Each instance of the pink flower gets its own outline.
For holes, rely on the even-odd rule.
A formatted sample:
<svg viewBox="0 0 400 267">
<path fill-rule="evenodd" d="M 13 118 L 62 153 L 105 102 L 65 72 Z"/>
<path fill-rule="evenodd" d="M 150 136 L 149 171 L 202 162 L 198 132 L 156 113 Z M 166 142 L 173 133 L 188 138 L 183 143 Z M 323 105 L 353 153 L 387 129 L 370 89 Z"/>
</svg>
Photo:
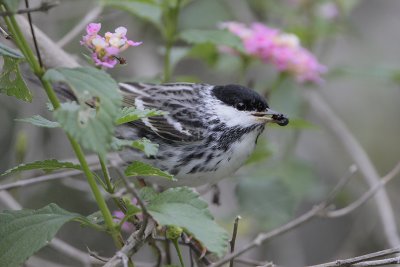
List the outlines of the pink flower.
<svg viewBox="0 0 400 267">
<path fill-rule="evenodd" d="M 319 16 L 327 20 L 333 20 L 338 17 L 340 12 L 338 7 L 336 3 L 332 2 L 327 2 L 323 3 L 318 6 L 316 11 Z"/>
<path fill-rule="evenodd" d="M 135 230 L 135 228 L 133 224 L 129 222 L 124 222 L 121 227 L 122 230 L 126 232 L 131 233 Z M 124 217 L 126 215 L 121 211 L 115 211 L 114 210 L 113 215 L 115 218 L 115 222 L 119 223 Z"/>
<path fill-rule="evenodd" d="M 87 35 L 83 36 L 82 41 L 81 39 L 80 44 L 88 48 L 92 53 L 91 55 L 95 65 L 100 66 L 107 68 L 112 68 L 120 62 L 123 61 L 119 56 L 119 54 L 126 49 L 131 46 L 137 46 L 143 43 L 141 42 L 135 42 L 131 40 L 128 40 L 126 36 L 127 30 L 125 27 L 120 27 L 116 28 L 114 33 L 109 32 L 105 33 L 104 37 L 97 35 L 101 28 L 101 23 L 90 23 L 86 28 Z"/>
<path fill-rule="evenodd" d="M 280 72 L 286 72 L 294 76 L 298 82 L 302 83 L 306 82 L 323 83 L 321 75 L 327 71 L 326 67 L 319 63 L 313 54 L 301 46 L 300 41 L 296 35 L 282 32 L 277 29 L 268 27 L 260 23 L 254 23 L 249 27 L 237 22 L 227 22 L 220 24 L 221 28 L 226 29 L 236 35 L 242 40 L 246 55 L 247 54 L 260 59 L 265 63 L 272 63 Z"/>
</svg>

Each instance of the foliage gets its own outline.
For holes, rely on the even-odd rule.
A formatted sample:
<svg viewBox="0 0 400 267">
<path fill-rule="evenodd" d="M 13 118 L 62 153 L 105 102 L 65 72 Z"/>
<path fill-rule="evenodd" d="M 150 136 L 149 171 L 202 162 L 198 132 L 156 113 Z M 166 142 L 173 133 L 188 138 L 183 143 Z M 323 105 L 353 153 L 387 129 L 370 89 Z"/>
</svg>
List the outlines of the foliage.
<svg viewBox="0 0 400 267">
<path fill-rule="evenodd" d="M 10 96 L 14 96 L 19 99 L 24 101 L 31 102 L 32 100 L 32 95 L 27 86 L 21 74 L 19 64 L 22 59 L 23 61 L 23 56 L 17 51 L 2 44 L 0 44 L 0 55 L 3 56 L 4 61 L 3 70 L 0 76 L 0 93 L 4 93 Z"/>
<path fill-rule="evenodd" d="M 174 176 L 153 166 L 142 162 L 136 161 L 132 163 L 125 169 L 125 175 L 130 176 L 154 176 L 161 177 L 165 178 L 169 180 L 174 180 Z"/>
<path fill-rule="evenodd" d="M 16 121 L 25 122 L 27 122 L 39 127 L 52 128 L 56 128 L 60 127 L 60 124 L 57 122 L 51 121 L 39 115 L 35 115 L 32 117 L 20 119 L 16 119 Z"/>
<path fill-rule="evenodd" d="M 154 38 L 153 54 L 162 54 L 162 62 L 157 62 L 159 55 L 152 59 L 164 70 L 147 80 L 182 81 L 238 83 L 254 88 L 261 94 L 269 97 L 269 104 L 290 116 L 290 125 L 279 132 L 279 145 L 260 135 L 255 153 L 246 161 L 248 165 L 237 180 L 236 197 L 238 210 L 253 222 L 251 231 L 276 227 L 288 221 L 303 201 L 314 196 L 316 191 L 315 167 L 294 157 L 296 146 L 303 131 L 320 129 L 305 118 L 309 108 L 302 94 L 305 87 L 324 86 L 323 82 L 347 76 L 374 76 L 399 83 L 399 68 L 386 69 L 379 67 L 358 71 L 346 66 L 329 67 L 329 74 L 319 60 L 327 61 L 325 48 L 332 44 L 335 35 L 345 33 L 349 16 L 360 0 L 314 1 L 268 1 L 252 0 L 240 2 L 239 7 L 231 7 L 229 1 L 149 0 L 99 0 L 104 7 L 126 11 L 123 16 L 132 15 L 139 30 L 151 25 L 150 33 L 139 33 L 146 39 Z M 136 120 L 165 115 L 165 112 L 154 109 L 139 109 L 133 106 L 124 106 L 117 82 L 103 70 L 91 67 L 46 69 L 41 67 L 32 71 L 40 78 L 50 102 L 54 122 L 39 115 L 16 120 L 47 128 L 62 128 L 67 134 L 76 155 L 82 165 L 53 159 L 21 164 L 4 172 L 2 176 L 30 170 L 42 170 L 46 172 L 62 169 L 77 169 L 85 173 L 97 205 L 95 212 L 87 217 L 65 211 L 53 203 L 39 210 L 6 211 L 0 213 L 0 266 L 18 266 L 50 241 L 64 223 L 74 220 L 112 236 L 118 250 L 125 235 L 121 237 L 121 226 L 126 222 L 134 223 L 137 228 L 143 221 L 143 211 L 131 196 L 118 188 L 117 175 L 108 169 L 106 158 L 108 152 L 134 148 L 149 158 L 157 158 L 158 145 L 145 138 L 134 140 L 123 140 L 115 137 L 115 127 L 131 127 Z M 150 215 L 159 224 L 153 234 L 166 236 L 175 242 L 181 260 L 177 242 L 182 232 L 221 258 L 227 250 L 228 236 L 225 230 L 216 223 L 206 203 L 197 193 L 186 187 L 171 188 L 159 193 L 144 186 L 140 191 L 139 199 L 143 200 Z M 20 64 L 25 61 L 32 63 L 36 59 L 31 49 L 22 43 L 23 39 L 13 27 L 7 26 L 21 52 L 0 44 L 0 55 L 5 59 L 0 77 L 0 92 L 30 103 L 34 98 L 21 75 Z M 126 48 L 126 27 L 99 37 L 100 24 L 91 23 L 99 29 L 84 36 L 81 43 L 89 49 L 99 68 L 126 62 L 111 50 L 113 41 L 119 52 Z M 128 176 L 155 176 L 174 182 L 174 176 L 147 163 L 145 156 L 142 161 L 132 161 L 123 173 Z M 81 148 L 97 153 L 101 162 L 102 175 L 91 171 L 87 167 Z M 60 84 L 68 89 L 77 100 L 59 104 L 51 96 Z M 120 208 L 120 221 L 113 221 L 106 196 Z M 14 12 L 19 8 L 19 1 L 0 0 L 7 11 Z M 147 62 L 135 61 L 131 69 L 146 67 Z M 233 22 L 242 20 L 261 22 L 247 26 Z M 231 27 L 221 30 L 221 23 L 232 21 Z M 277 127 L 268 125 L 268 131 L 278 133 Z M 109 23 L 107 16 L 101 16 L 102 24 Z M 307 70 L 316 72 L 314 76 L 305 76 Z M 326 4 L 334 8 L 327 13 Z M 105 193 L 96 188 L 100 183 Z M 264 66 L 266 61 L 276 68 Z M 314 53 L 318 46 L 318 60 Z M 112 74 L 118 76 L 118 70 L 113 70 Z M 246 12 L 239 13 L 240 8 L 245 8 Z M 6 16 L 5 23 L 10 24 Z"/>
<path fill-rule="evenodd" d="M 198 240 L 210 251 L 215 253 L 221 257 L 226 250 L 228 238 L 227 232 L 216 223 L 207 208 L 207 203 L 200 199 L 198 194 L 189 188 L 182 187 L 180 188 L 172 188 L 158 194 L 151 194 L 147 193 L 146 199 L 149 203 L 147 207 L 148 211 L 156 221 L 162 225 L 173 225 L 181 227 L 188 233 L 192 235 Z"/>
<path fill-rule="evenodd" d="M 55 204 L 49 204 L 49 205 L 38 210 L 30 210 L 6 211 L 0 212 L 0 235 L 1 239 L 0 248 L 0 266 L 10 266 L 8 267 L 19 266 L 30 256 L 49 243 L 62 225 L 69 221 L 79 218 L 79 214 L 69 212 L 59 207 Z"/>
<path fill-rule="evenodd" d="M 80 165 L 74 164 L 70 162 L 61 162 L 57 160 L 53 159 L 50 160 L 38 161 L 33 162 L 21 164 L 4 172 L 4 173 L 0 175 L 3 176 L 11 174 L 18 172 L 32 170 L 40 169 L 44 171 L 48 172 L 65 168 L 72 169 L 81 170 L 81 169 Z"/>
<path fill-rule="evenodd" d="M 121 96 L 118 91 L 118 85 L 110 76 L 103 71 L 88 67 L 71 69 L 65 68 L 49 69 L 43 78 L 52 82 L 62 82 L 68 85 L 78 99 L 78 103 L 74 102 L 63 103 L 59 109 L 54 111 L 54 115 L 65 131 L 75 138 L 86 148 L 104 155 L 110 149 L 114 128 L 115 121 L 119 113 L 119 108 L 121 104 Z"/>
</svg>

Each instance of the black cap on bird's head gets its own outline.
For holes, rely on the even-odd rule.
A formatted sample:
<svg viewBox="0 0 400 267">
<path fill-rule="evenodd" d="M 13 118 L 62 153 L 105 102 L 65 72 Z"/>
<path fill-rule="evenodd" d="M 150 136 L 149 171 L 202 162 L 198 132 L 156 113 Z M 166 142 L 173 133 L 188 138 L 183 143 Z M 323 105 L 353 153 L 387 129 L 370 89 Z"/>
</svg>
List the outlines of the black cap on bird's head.
<svg viewBox="0 0 400 267">
<path fill-rule="evenodd" d="M 212 90 L 213 95 L 221 101 L 226 104 L 235 108 L 240 111 L 244 111 L 251 112 L 251 115 L 257 117 L 265 122 L 271 122 L 276 123 L 281 126 L 286 126 L 289 122 L 288 118 L 284 115 L 280 113 L 274 111 L 270 109 L 265 99 L 261 96 L 255 91 L 243 86 L 239 85 L 229 84 L 230 85 L 219 86 L 215 86 Z"/>
</svg>

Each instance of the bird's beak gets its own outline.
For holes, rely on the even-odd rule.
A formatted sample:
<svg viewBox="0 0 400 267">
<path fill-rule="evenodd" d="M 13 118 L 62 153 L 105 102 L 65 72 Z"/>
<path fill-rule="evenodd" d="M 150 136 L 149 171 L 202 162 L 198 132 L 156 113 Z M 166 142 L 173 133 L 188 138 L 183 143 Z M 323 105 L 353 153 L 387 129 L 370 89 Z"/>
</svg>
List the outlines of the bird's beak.
<svg viewBox="0 0 400 267">
<path fill-rule="evenodd" d="M 281 126 L 285 126 L 289 123 L 289 119 L 284 115 L 281 113 L 279 113 L 268 108 L 266 111 L 262 112 L 255 112 L 251 114 L 256 117 L 265 122 L 269 122 L 276 123 Z"/>
</svg>

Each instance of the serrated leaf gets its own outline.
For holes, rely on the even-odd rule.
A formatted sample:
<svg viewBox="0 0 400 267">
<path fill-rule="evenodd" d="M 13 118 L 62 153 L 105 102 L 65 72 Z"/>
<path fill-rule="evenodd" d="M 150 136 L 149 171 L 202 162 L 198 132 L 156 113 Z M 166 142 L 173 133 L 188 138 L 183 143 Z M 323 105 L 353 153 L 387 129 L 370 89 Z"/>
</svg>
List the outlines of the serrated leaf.
<svg viewBox="0 0 400 267">
<path fill-rule="evenodd" d="M 0 266 L 6 266 L 8 267 L 19 266 L 29 257 L 43 247 L 47 245 L 54 236 L 61 226 L 67 222 L 80 217 L 80 215 L 75 213 L 71 213 L 59 207 L 55 204 L 51 204 L 39 210 L 30 210 L 4 211 L 0 213 Z"/>
<path fill-rule="evenodd" d="M 149 139 L 145 138 L 143 138 L 139 140 L 126 140 L 115 138 L 113 138 L 112 145 L 113 149 L 116 150 L 120 150 L 124 148 L 125 147 L 131 147 L 135 148 L 144 152 L 146 156 L 153 156 L 157 154 L 158 150 L 158 144 L 156 144 L 152 143 Z"/>
<path fill-rule="evenodd" d="M 54 116 L 61 125 L 63 129 L 73 137 L 84 147 L 100 154 L 104 156 L 111 145 L 112 138 L 114 131 L 114 125 L 119 113 L 122 98 L 120 94 L 118 85 L 106 72 L 90 67 L 84 67 L 82 68 L 63 68 L 51 69 L 46 72 L 44 78 L 51 82 L 62 82 L 67 84 L 77 98 L 79 103 L 71 102 L 63 103 L 60 108 L 54 112 Z"/>
<path fill-rule="evenodd" d="M 4 4 L 7 8 L 7 10 L 11 11 L 12 12 L 16 12 L 18 10 L 19 6 L 19 4 L 20 0 L 0 0 L 0 3 Z"/>
<path fill-rule="evenodd" d="M 143 1 L 121 0 L 104 0 L 101 2 L 105 5 L 120 9 L 128 12 L 151 23 L 158 28 L 161 28 L 161 23 L 162 11 L 160 6 L 152 1 Z"/>
<path fill-rule="evenodd" d="M 118 125 L 138 120 L 143 118 L 156 116 L 160 116 L 166 114 L 166 112 L 153 109 L 147 109 L 141 110 L 137 109 L 134 107 L 125 107 L 120 110 L 119 115 L 116 121 L 117 126 Z"/>
<path fill-rule="evenodd" d="M 10 96 L 13 96 L 19 99 L 24 101 L 31 102 L 32 100 L 32 95 L 27 86 L 20 72 L 19 63 L 20 59 L 7 56 L 4 56 L 4 63 L 2 71 L 0 75 L 0 93 L 4 93 Z"/>
<path fill-rule="evenodd" d="M 153 166 L 142 162 L 135 161 L 129 165 L 125 170 L 125 175 L 128 176 L 154 176 L 166 178 L 170 180 L 174 180 L 174 176 Z"/>
<path fill-rule="evenodd" d="M 183 31 L 180 35 L 181 39 L 189 43 L 194 44 L 199 44 L 210 43 L 216 45 L 223 45 L 228 46 L 234 48 L 239 51 L 244 51 L 241 39 L 240 38 L 225 30 L 201 30 L 197 29 L 195 30 L 187 30 Z"/>
<path fill-rule="evenodd" d="M 39 161 L 34 162 L 21 164 L 17 166 L 6 171 L 2 174 L 0 176 L 8 175 L 9 174 L 18 172 L 31 170 L 40 169 L 47 172 L 56 170 L 64 168 L 71 169 L 81 170 L 81 166 L 79 165 L 74 164 L 70 162 L 61 162 L 57 160 L 53 159 L 49 160 Z"/>
<path fill-rule="evenodd" d="M 20 119 L 16 119 L 16 121 L 30 123 L 36 126 L 48 128 L 56 128 L 60 127 L 60 124 L 57 122 L 51 121 L 39 115 L 35 115 L 32 117 Z"/>
<path fill-rule="evenodd" d="M 152 217 L 161 225 L 173 225 L 181 227 L 187 232 L 191 234 L 205 246 L 210 251 L 220 256 L 222 256 L 226 250 L 228 241 L 228 236 L 224 229 L 215 222 L 210 212 L 209 212 L 207 203 L 199 198 L 199 195 L 189 188 L 185 187 L 178 188 L 171 188 L 161 193 L 154 195 L 153 198 L 148 200 L 149 202 L 147 208 Z"/>
<path fill-rule="evenodd" d="M 13 57 L 11 58 L 21 59 L 25 57 L 18 51 L 5 45 L 1 43 L 0 44 L 0 55 L 4 56 Z"/>
</svg>

